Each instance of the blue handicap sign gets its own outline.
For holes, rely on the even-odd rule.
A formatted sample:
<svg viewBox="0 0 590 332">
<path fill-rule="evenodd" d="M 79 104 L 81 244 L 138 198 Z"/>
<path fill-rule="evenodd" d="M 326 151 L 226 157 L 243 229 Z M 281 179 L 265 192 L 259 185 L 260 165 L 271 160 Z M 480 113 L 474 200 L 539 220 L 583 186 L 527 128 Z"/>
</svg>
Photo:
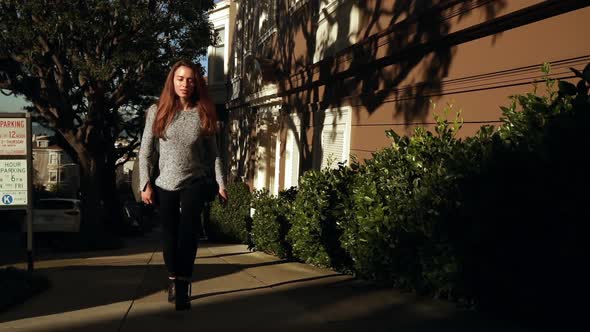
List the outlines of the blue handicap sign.
<svg viewBox="0 0 590 332">
<path fill-rule="evenodd" d="M 14 201 L 14 199 L 12 195 L 7 194 L 3 196 L 2 199 L 1 198 L 3 204 L 8 205 L 12 204 Z"/>
</svg>

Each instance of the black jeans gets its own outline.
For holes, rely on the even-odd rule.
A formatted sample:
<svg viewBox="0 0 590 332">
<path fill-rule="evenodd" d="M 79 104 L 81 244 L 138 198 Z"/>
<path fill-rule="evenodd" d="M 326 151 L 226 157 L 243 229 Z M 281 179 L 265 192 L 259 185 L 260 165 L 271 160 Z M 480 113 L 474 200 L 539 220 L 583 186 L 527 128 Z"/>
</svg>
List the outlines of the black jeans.
<svg viewBox="0 0 590 332">
<path fill-rule="evenodd" d="M 177 191 L 168 191 L 158 187 L 157 191 L 159 203 L 159 211 L 162 225 L 163 255 L 168 272 L 172 276 L 188 278 L 192 276 L 193 267 L 198 245 L 198 238 L 201 231 L 200 218 L 204 203 L 201 192 L 200 183 L 195 183 Z"/>
</svg>

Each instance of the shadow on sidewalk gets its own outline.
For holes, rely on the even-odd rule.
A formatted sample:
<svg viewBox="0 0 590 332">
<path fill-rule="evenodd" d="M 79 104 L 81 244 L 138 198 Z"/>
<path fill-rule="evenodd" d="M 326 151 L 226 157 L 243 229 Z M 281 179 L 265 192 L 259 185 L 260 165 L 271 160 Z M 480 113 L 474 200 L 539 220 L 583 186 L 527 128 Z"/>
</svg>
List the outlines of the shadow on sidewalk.
<svg viewBox="0 0 590 332">
<path fill-rule="evenodd" d="M 160 247 L 160 230 L 157 229 L 140 237 L 126 237 L 122 238 L 125 244 L 123 248 L 103 250 L 80 251 L 59 249 L 51 246 L 50 241 L 48 243 L 49 234 L 44 236 L 44 241 L 40 243 L 36 242 L 34 248 L 34 262 L 49 261 L 67 259 L 82 259 L 104 257 L 111 257 L 144 254 L 149 254 L 153 252 L 154 248 Z M 0 266 L 7 266 L 21 264 L 26 264 L 26 243 L 21 233 L 14 233 L 0 232 L 0 240 L 9 247 L 0 253 Z"/>
<path fill-rule="evenodd" d="M 249 254 L 253 253 L 254 252 L 246 251 L 241 251 L 243 252 L 238 252 L 222 254 L 205 256 L 199 256 L 200 259 L 213 258 L 218 258 L 234 256 Z"/>
<path fill-rule="evenodd" d="M 104 326 L 120 326 L 119 331 L 217 331 L 221 330 L 294 331 L 436 331 L 461 332 L 527 331 L 505 322 L 495 321 L 474 312 L 457 310 L 452 304 L 400 293 L 366 284 L 359 285 L 353 280 L 346 282 L 336 281 L 330 276 L 288 281 L 257 288 L 211 293 L 193 297 L 191 312 L 174 312 L 173 307 L 147 303 L 143 303 L 140 310 L 135 308 L 123 321 L 120 315 L 98 319 L 91 317 L 87 320 L 71 320 L 66 331 L 78 332 L 101 331 Z M 49 324 L 36 332 L 55 332 L 63 330 L 63 325 L 55 329 Z M 201 266 L 201 271 L 217 274 L 222 271 L 212 272 L 212 266 Z M 148 286 L 139 293 L 144 294 L 156 291 L 149 285 L 143 285 Z M 223 269 L 226 274 L 235 269 Z M 266 287 L 265 292 L 253 292 Z M 37 311 L 38 315 L 47 314 Z"/>
<path fill-rule="evenodd" d="M 256 287 L 247 288 L 235 290 L 224 291 L 214 292 L 202 294 L 191 296 L 191 301 L 213 296 L 230 294 L 244 292 L 256 290 L 267 289 L 271 289 L 277 287 L 298 283 L 306 282 L 336 277 L 337 276 L 341 276 L 341 274 L 333 274 L 329 275 L 314 277 L 299 279 L 283 282 Z"/>
<path fill-rule="evenodd" d="M 191 330 L 208 331 L 228 329 L 232 330 L 331 331 L 438 331 L 468 332 L 475 331 L 526 331 L 513 324 L 495 320 L 475 312 L 459 310 L 452 303 L 437 301 L 359 281 L 337 274 L 294 279 L 265 285 L 252 287 L 234 287 L 230 284 L 217 284 L 221 289 L 195 295 L 191 298 L 193 309 L 189 312 L 174 312 L 173 307 L 165 302 L 167 273 L 164 265 L 160 263 L 145 265 L 148 255 L 138 259 L 115 261 L 109 260 L 106 266 L 90 260 L 84 264 L 56 268 L 38 269 L 52 280 L 53 288 L 31 301 L 0 314 L 0 324 L 17 320 L 66 313 L 60 320 L 68 318 L 67 329 L 62 325 L 54 328 L 51 323 L 34 331 L 102 331 L 107 326 L 122 326 L 121 331 L 184 331 Z M 231 263 L 212 264 L 198 259 L 250 254 L 237 246 L 228 248 L 228 253 L 198 257 L 193 282 L 197 283 L 238 273 L 246 269 L 285 264 L 285 260 L 265 261 L 251 264 Z M 130 314 L 124 318 L 124 312 L 119 311 L 97 318 L 96 311 L 86 310 L 117 303 L 127 306 L 124 302 L 143 298 L 135 303 Z M 133 253 L 153 253 L 154 246 L 151 240 L 152 247 L 131 248 Z M 212 248 L 223 245 L 205 244 Z"/>
<path fill-rule="evenodd" d="M 15 320 L 74 311 L 131 300 L 162 292 L 162 299 L 166 298 L 164 292 L 167 286 L 167 271 L 163 264 L 151 264 L 146 267 L 145 262 L 137 262 L 138 266 L 91 265 L 87 266 L 81 265 L 42 269 L 37 269 L 38 273 L 45 275 L 51 280 L 52 288 L 40 296 L 59 300 L 49 303 L 45 301 L 30 301 L 0 314 L 0 323 Z M 193 283 L 220 277 L 238 272 L 243 269 L 282 264 L 286 262 L 281 260 L 254 264 L 213 264 L 201 263 L 197 262 L 193 278 Z"/>
</svg>

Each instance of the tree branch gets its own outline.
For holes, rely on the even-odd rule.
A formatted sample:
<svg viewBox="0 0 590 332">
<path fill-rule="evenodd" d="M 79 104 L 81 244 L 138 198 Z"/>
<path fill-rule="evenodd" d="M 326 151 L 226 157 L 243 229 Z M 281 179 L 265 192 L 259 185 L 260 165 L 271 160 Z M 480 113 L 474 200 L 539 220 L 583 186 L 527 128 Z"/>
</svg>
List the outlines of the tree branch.
<svg viewBox="0 0 590 332">
<path fill-rule="evenodd" d="M 117 149 L 116 154 L 117 152 L 117 160 L 123 157 L 124 155 L 125 159 L 119 162 L 117 162 L 115 166 L 118 166 L 123 164 L 129 160 L 134 154 L 132 153 L 140 144 L 137 139 L 134 139 L 133 141 L 129 143 L 129 145 L 123 148 L 121 148 Z"/>
<path fill-rule="evenodd" d="M 58 123 L 59 118 L 58 117 L 55 113 L 55 111 L 42 106 L 39 102 L 40 101 L 33 101 L 33 104 L 41 116 L 42 116 L 55 128 L 54 124 Z"/>
</svg>

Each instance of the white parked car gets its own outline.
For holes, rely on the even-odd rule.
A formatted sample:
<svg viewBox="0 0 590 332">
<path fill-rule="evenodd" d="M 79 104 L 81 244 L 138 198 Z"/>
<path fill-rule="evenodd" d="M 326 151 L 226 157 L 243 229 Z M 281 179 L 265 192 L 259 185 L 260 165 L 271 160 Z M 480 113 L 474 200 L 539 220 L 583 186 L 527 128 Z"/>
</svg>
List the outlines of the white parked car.
<svg viewBox="0 0 590 332">
<path fill-rule="evenodd" d="M 62 198 L 50 198 L 46 199 L 41 199 L 33 204 L 33 232 L 79 232 L 81 220 L 80 200 L 76 199 Z M 24 226 L 24 231 L 26 231 L 26 223 Z"/>
</svg>

